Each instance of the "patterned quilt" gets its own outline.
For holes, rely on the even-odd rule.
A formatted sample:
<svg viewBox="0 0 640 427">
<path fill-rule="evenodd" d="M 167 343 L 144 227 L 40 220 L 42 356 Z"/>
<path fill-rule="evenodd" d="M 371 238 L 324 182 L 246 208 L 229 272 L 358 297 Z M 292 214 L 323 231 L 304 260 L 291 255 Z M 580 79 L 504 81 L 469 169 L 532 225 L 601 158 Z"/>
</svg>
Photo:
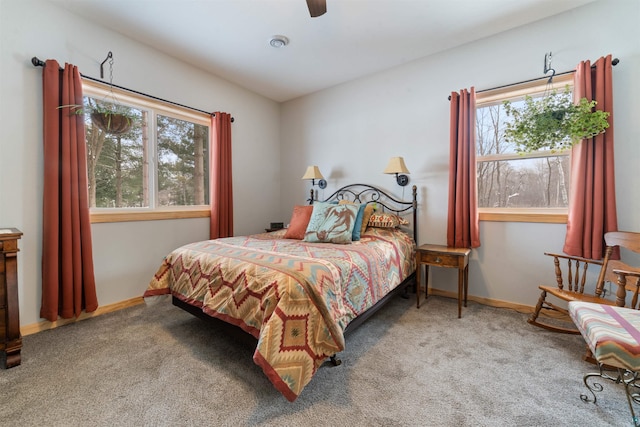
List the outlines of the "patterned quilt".
<svg viewBox="0 0 640 427">
<path fill-rule="evenodd" d="M 326 358 L 343 350 L 345 345 L 343 331 L 352 320 L 373 305 L 415 271 L 415 242 L 401 230 L 369 228 L 359 241 L 346 244 L 312 243 L 282 238 L 285 231 L 197 242 L 176 249 L 166 257 L 150 283 L 144 297 L 170 294 L 202 310 L 209 315 L 238 326 L 258 339 L 254 359 L 277 389 L 290 401 L 294 401 Z"/>
</svg>

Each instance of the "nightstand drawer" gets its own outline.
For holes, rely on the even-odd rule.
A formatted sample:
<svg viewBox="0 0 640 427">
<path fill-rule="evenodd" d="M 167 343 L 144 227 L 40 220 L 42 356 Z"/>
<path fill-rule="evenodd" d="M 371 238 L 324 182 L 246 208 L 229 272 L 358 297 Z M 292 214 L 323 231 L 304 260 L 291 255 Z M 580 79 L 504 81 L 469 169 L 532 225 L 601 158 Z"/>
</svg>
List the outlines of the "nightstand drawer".
<svg viewBox="0 0 640 427">
<path fill-rule="evenodd" d="M 460 258 L 458 255 L 454 255 L 438 253 L 430 252 L 418 252 L 418 263 L 442 266 L 443 267 L 459 267 Z"/>
</svg>

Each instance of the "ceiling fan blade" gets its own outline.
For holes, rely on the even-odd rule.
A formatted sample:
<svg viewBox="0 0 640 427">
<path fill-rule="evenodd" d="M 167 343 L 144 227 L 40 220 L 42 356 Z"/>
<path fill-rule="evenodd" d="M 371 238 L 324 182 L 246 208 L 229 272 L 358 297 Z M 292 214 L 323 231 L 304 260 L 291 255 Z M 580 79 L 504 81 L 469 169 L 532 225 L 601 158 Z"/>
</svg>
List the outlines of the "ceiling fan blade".
<svg viewBox="0 0 640 427">
<path fill-rule="evenodd" d="M 311 17 L 318 17 L 322 15 L 327 12 L 326 5 L 326 0 L 306 0 Z"/>
</svg>

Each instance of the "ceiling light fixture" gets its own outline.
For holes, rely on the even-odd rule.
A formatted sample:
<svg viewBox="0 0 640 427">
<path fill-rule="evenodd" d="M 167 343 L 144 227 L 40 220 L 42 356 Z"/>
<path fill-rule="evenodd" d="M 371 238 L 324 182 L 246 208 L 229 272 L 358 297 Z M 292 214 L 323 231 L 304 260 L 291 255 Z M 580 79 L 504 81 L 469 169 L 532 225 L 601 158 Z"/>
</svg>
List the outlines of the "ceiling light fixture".
<svg viewBox="0 0 640 427">
<path fill-rule="evenodd" d="M 289 44 L 289 40 L 286 36 L 278 35 L 273 35 L 269 41 L 270 46 L 271 46 L 275 48 L 280 48 L 284 47 Z"/>
</svg>

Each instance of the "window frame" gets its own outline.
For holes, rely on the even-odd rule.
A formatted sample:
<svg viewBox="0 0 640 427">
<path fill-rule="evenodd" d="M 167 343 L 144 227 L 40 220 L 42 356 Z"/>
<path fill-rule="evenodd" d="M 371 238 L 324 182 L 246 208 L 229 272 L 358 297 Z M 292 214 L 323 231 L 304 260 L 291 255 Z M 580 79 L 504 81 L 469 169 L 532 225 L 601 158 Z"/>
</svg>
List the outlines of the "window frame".
<svg viewBox="0 0 640 427">
<path fill-rule="evenodd" d="M 194 218 L 205 218 L 210 217 L 210 205 L 172 206 L 157 206 L 157 170 L 158 166 L 156 129 L 154 125 L 148 127 L 150 145 L 148 151 L 150 169 L 149 174 L 149 186 L 154 189 L 150 199 L 151 206 L 139 208 L 90 208 L 90 223 L 103 223 Z M 128 91 L 99 82 L 83 78 L 82 81 L 83 95 L 99 99 L 109 98 L 113 94 L 118 102 L 148 111 L 148 121 L 155 123 L 157 114 L 173 118 L 187 121 L 207 127 L 211 136 L 211 120 L 209 115 L 140 94 Z"/>
<path fill-rule="evenodd" d="M 538 95 L 550 90 L 564 90 L 566 84 L 573 88 L 573 72 L 554 76 L 552 83 L 549 84 L 547 78 L 537 79 L 519 84 L 505 86 L 476 93 L 476 109 L 489 105 L 500 103 L 507 99 L 524 99 L 526 95 L 533 96 Z M 561 223 L 567 223 L 568 208 L 501 208 L 477 207 L 480 221 L 507 222 Z M 559 156 L 557 154 L 570 156 L 570 150 L 552 153 L 547 151 L 522 154 L 514 153 L 483 156 L 476 156 L 476 165 L 482 162 L 500 160 L 510 160 L 528 158 L 538 158 Z"/>
</svg>

